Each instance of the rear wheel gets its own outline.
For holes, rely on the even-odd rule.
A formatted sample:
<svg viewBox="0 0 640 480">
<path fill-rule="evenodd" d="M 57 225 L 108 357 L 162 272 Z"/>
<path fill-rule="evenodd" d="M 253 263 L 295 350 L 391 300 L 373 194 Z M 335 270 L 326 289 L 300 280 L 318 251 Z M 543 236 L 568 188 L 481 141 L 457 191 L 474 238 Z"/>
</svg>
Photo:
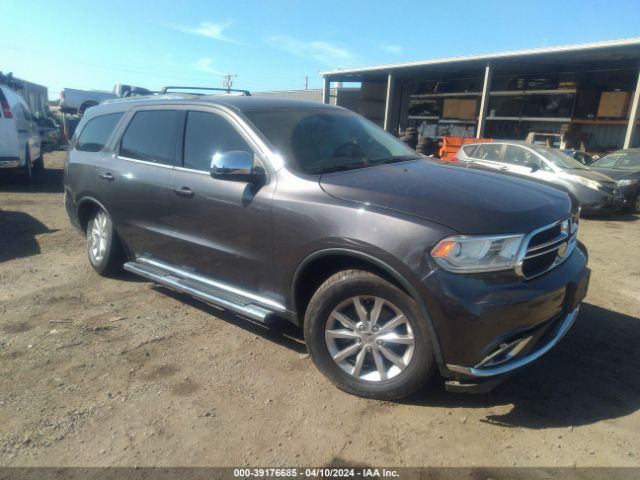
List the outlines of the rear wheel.
<svg viewBox="0 0 640 480">
<path fill-rule="evenodd" d="M 353 270 L 336 273 L 322 284 L 310 301 L 305 318 L 305 340 L 313 361 L 323 374 L 344 391 L 363 397 L 390 400 L 402 398 L 421 388 L 432 376 L 434 365 L 433 352 L 426 324 L 415 301 L 403 291 L 385 280 L 369 272 Z"/>
<path fill-rule="evenodd" d="M 30 182 L 33 178 L 33 165 L 30 156 L 28 148 L 26 149 L 25 158 L 25 164 L 22 169 L 23 176 L 25 181 Z"/>
<path fill-rule="evenodd" d="M 121 269 L 124 256 L 123 251 L 113 227 L 112 222 L 107 213 L 103 209 L 98 209 L 93 215 L 88 224 L 86 233 L 88 257 L 91 265 L 100 275 L 106 276 L 111 275 L 117 272 Z"/>
<path fill-rule="evenodd" d="M 33 170 L 36 171 L 40 172 L 44 169 L 44 165 L 43 154 L 41 150 L 39 157 L 33 162 Z"/>
</svg>

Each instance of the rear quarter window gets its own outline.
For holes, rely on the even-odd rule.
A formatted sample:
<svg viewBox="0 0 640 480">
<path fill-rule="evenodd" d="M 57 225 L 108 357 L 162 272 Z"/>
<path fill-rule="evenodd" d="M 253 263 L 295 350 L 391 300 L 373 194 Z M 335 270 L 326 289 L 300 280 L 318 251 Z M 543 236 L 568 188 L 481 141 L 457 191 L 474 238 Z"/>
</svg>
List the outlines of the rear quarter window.
<svg viewBox="0 0 640 480">
<path fill-rule="evenodd" d="M 474 153 L 477 147 L 477 145 L 471 145 L 467 146 L 463 146 L 462 148 L 464 152 L 467 156 L 472 157 L 474 156 Z"/>
<path fill-rule="evenodd" d="M 100 152 L 105 146 L 115 127 L 122 116 L 122 113 L 115 113 L 96 117 L 88 121 L 77 138 L 74 149 L 87 152 Z"/>
</svg>

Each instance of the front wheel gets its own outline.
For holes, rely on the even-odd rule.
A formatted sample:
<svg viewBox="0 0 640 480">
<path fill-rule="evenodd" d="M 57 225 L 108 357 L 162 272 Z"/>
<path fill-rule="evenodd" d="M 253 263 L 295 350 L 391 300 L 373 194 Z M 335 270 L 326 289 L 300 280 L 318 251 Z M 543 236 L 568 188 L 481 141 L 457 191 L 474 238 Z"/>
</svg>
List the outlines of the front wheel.
<svg viewBox="0 0 640 480">
<path fill-rule="evenodd" d="M 91 266 L 101 275 L 106 276 L 111 275 L 119 271 L 122 267 L 123 255 L 123 251 L 113 227 L 112 222 L 107 213 L 103 209 L 98 209 L 94 214 L 88 223 L 86 236 L 88 256 Z"/>
<path fill-rule="evenodd" d="M 635 197 L 632 202 L 631 210 L 633 213 L 640 214 L 640 193 L 638 193 Z"/>
<path fill-rule="evenodd" d="M 362 397 L 390 400 L 406 397 L 423 386 L 433 374 L 434 358 L 426 322 L 414 300 L 400 289 L 378 276 L 368 272 L 356 270 L 349 270 L 335 274 L 323 283 L 312 297 L 305 316 L 305 340 L 311 356 L 318 369 L 342 390 Z"/>
</svg>

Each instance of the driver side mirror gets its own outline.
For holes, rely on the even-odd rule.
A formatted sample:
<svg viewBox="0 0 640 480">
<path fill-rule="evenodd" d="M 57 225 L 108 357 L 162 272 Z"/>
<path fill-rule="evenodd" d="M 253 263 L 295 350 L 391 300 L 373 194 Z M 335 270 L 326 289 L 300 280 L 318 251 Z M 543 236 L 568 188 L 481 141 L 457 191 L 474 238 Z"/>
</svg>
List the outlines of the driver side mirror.
<svg viewBox="0 0 640 480">
<path fill-rule="evenodd" d="M 214 155 L 211 162 L 210 175 L 216 179 L 249 182 L 253 181 L 254 176 L 253 154 L 245 151 L 229 151 L 222 153 L 218 153 Z"/>
</svg>

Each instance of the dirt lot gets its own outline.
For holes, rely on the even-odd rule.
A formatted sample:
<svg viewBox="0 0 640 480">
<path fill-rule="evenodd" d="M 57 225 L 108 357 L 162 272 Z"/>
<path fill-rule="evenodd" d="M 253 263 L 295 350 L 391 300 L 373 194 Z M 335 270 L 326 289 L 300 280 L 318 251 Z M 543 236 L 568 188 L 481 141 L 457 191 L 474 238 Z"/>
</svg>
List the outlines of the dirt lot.
<svg viewBox="0 0 640 480">
<path fill-rule="evenodd" d="M 30 186 L 8 178 L 0 178 L 0 465 L 110 465 L 319 466 L 333 464 L 404 466 L 508 466 L 517 465 L 640 466 L 640 443 L 640 217 L 626 216 L 582 221 L 580 236 L 591 251 L 592 285 L 576 327 L 561 345 L 534 367 L 489 394 L 477 396 L 445 393 L 439 381 L 403 403 L 369 401 L 346 395 L 329 384 L 314 368 L 296 329 L 285 325 L 268 330 L 128 275 L 115 280 L 98 277 L 85 259 L 84 239 L 70 226 L 64 210 L 61 182 L 62 153 L 47 154 L 45 172 Z"/>
</svg>

